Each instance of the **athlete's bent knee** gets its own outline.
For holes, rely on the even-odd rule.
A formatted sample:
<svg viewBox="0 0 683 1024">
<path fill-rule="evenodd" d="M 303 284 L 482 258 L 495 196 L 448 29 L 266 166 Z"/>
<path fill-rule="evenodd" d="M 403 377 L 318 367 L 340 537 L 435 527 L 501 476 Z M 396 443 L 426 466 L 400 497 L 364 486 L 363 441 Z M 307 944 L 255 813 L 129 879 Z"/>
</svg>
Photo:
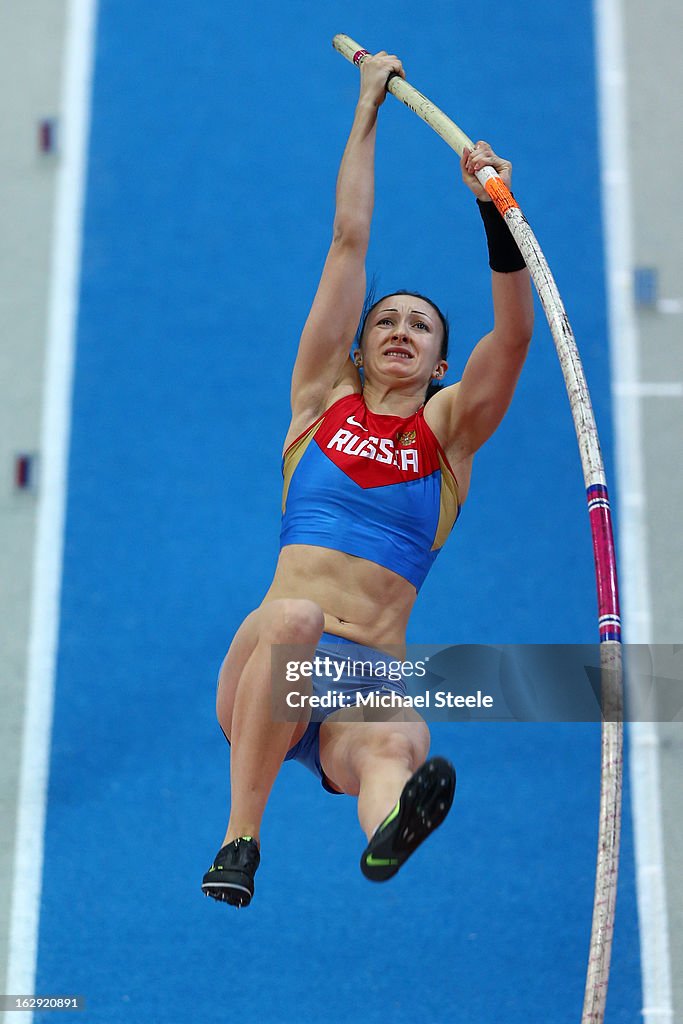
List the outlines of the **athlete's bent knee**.
<svg viewBox="0 0 683 1024">
<path fill-rule="evenodd" d="M 429 732 L 424 722 L 417 722 L 407 728 L 393 729 L 389 726 L 375 731 L 368 739 L 366 750 L 366 756 L 395 761 L 402 762 L 412 771 L 416 770 L 425 760 L 429 749 Z"/>
</svg>

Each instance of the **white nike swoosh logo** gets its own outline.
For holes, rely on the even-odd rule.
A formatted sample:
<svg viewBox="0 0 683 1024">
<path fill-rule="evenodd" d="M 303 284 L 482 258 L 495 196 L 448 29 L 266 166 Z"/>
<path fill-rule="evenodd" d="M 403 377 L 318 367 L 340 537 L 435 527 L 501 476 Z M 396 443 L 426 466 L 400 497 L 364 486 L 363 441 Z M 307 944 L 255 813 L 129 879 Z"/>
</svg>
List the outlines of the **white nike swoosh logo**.
<svg viewBox="0 0 683 1024">
<path fill-rule="evenodd" d="M 366 432 L 368 428 L 364 427 L 362 424 L 355 420 L 356 419 L 352 416 L 347 417 L 347 422 L 357 427 Z"/>
</svg>

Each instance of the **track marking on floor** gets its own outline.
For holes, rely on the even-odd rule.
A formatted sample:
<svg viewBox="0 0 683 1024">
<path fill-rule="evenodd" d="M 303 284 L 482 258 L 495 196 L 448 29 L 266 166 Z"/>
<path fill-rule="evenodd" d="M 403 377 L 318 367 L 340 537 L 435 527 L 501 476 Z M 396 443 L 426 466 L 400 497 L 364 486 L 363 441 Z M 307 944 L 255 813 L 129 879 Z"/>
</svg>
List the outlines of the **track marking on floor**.
<svg viewBox="0 0 683 1024">
<path fill-rule="evenodd" d="M 683 382 L 625 382 L 616 384 L 613 389 L 614 393 L 617 397 L 653 397 L 660 398 L 683 397 Z"/>
<path fill-rule="evenodd" d="M 670 384 L 646 383 L 639 380 L 638 337 L 632 290 L 633 251 L 623 27 L 621 0 L 596 0 L 594 9 L 598 87 L 598 111 L 606 260 L 616 457 L 619 482 L 619 540 L 624 617 L 630 643 L 651 643 L 652 631 L 647 542 L 647 508 L 640 401 L 643 397 L 672 397 Z M 658 739 L 655 724 L 633 722 L 630 726 L 631 755 L 630 760 L 644 1005 L 643 1016 L 646 1024 L 666 1024 L 673 1019 L 672 996 L 660 800 Z"/>
<path fill-rule="evenodd" d="M 41 443 L 41 477 L 34 559 L 27 684 L 22 741 L 7 980 L 8 994 L 33 994 L 38 940 L 46 807 L 58 637 L 74 357 L 80 271 L 82 227 L 97 0 L 68 0 L 60 122 L 60 151 L 52 244 Z M 4 1020 L 30 1024 L 34 1014 L 27 1011 L 7 1011 Z"/>
</svg>

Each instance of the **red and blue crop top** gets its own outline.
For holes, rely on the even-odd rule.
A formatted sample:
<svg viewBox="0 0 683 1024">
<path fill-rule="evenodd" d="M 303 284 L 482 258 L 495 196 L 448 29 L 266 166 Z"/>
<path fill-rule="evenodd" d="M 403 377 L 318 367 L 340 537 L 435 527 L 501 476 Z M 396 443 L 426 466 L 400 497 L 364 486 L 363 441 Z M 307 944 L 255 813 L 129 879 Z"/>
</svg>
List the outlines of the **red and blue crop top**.
<svg viewBox="0 0 683 1024">
<path fill-rule="evenodd" d="M 419 589 L 452 528 L 459 513 L 458 485 L 442 447 L 425 421 L 423 407 L 408 418 L 372 413 L 366 406 L 361 392 L 340 398 L 286 449 L 282 465 L 284 479 L 280 547 L 292 544 L 314 545 L 341 551 L 379 564 L 401 575 Z"/>
</svg>

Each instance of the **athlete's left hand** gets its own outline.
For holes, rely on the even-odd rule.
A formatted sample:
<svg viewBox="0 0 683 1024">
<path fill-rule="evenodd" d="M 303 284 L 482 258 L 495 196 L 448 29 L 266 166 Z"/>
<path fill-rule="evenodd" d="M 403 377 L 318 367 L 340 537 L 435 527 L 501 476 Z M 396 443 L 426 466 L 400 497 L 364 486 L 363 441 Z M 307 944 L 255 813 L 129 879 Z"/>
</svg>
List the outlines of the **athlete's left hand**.
<svg viewBox="0 0 683 1024">
<path fill-rule="evenodd" d="M 483 187 L 475 176 L 475 172 L 485 166 L 492 166 L 498 173 L 505 184 L 511 187 L 512 167 L 511 162 L 496 155 L 488 143 L 480 140 L 476 142 L 472 150 L 465 146 L 460 163 L 463 181 L 480 201 L 490 201 L 490 198 Z"/>
</svg>

